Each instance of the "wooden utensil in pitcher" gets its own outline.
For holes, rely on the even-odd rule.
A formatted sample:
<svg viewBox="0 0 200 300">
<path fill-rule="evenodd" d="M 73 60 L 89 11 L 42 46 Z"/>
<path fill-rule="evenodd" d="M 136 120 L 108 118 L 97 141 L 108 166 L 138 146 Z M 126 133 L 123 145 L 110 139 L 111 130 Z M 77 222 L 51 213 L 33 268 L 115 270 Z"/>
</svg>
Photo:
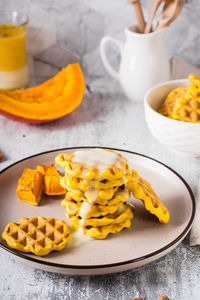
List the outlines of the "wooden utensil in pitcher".
<svg viewBox="0 0 200 300">
<path fill-rule="evenodd" d="M 145 28 L 145 22 L 141 6 L 140 1 L 141 0 L 126 0 L 127 2 L 132 4 L 134 8 L 135 13 L 137 21 L 137 25 L 139 33 L 143 33 Z"/>
<path fill-rule="evenodd" d="M 166 0 L 163 9 L 160 20 L 159 21 L 156 30 L 158 30 L 164 27 L 168 26 L 177 18 L 181 11 L 184 5 L 184 0 Z"/>
<path fill-rule="evenodd" d="M 150 3 L 150 7 L 149 16 L 144 32 L 146 34 L 151 32 L 153 20 L 159 7 L 163 1 L 167 1 L 165 0 L 151 0 Z"/>
</svg>

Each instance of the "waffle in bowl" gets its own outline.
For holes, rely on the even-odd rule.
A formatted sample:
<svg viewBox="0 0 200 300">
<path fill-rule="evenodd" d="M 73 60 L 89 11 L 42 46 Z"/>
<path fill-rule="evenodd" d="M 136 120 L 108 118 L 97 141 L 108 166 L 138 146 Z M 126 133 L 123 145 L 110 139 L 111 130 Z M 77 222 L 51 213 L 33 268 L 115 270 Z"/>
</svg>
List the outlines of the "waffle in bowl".
<svg viewBox="0 0 200 300">
<path fill-rule="evenodd" d="M 67 223 L 61 220 L 56 219 L 52 217 L 47 219 L 43 217 L 33 217 L 29 219 L 27 218 L 21 218 L 18 223 L 9 223 L 6 227 L 2 235 L 3 239 L 7 242 L 8 246 L 17 250 L 24 252 L 31 252 L 37 255 L 41 256 L 46 255 L 52 251 L 55 250 L 59 251 L 63 249 L 70 238 L 71 237 Z"/>
<path fill-rule="evenodd" d="M 200 122 L 200 78 L 192 74 L 190 74 L 188 78 L 190 80 L 191 84 L 191 85 L 186 86 L 177 88 L 171 91 L 158 111 L 161 114 L 167 117 L 177 120 L 187 122 L 192 122 L 196 123 Z"/>
</svg>

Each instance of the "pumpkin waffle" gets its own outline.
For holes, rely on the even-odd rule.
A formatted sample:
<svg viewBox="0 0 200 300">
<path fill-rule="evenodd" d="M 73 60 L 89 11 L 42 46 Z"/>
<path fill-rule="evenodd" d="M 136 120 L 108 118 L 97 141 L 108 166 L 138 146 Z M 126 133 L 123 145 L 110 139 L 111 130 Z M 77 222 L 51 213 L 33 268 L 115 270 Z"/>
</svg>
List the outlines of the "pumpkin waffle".
<svg viewBox="0 0 200 300">
<path fill-rule="evenodd" d="M 118 202 L 117 204 L 110 206 L 112 205 L 103 205 L 95 204 L 92 206 L 87 214 L 87 218 L 104 216 L 108 214 L 112 214 L 116 212 L 123 204 L 123 202 Z M 74 216 L 78 215 L 80 210 L 83 203 L 84 202 L 78 202 L 74 200 L 70 197 L 66 197 L 61 203 L 62 206 L 66 208 L 67 214 L 70 216 Z"/>
<path fill-rule="evenodd" d="M 200 88 L 200 78 L 192 74 L 191 73 L 188 77 L 189 80 L 192 84 L 194 86 L 197 88 Z"/>
<path fill-rule="evenodd" d="M 96 190 L 104 190 L 116 187 L 121 186 L 124 184 L 126 185 L 128 181 L 130 176 L 125 175 L 122 177 L 112 181 L 106 180 L 101 181 L 91 180 L 87 180 L 69 175 L 62 177 L 61 182 L 62 182 L 62 186 L 66 188 L 66 189 L 70 188 L 73 189 L 77 189 L 83 191 L 87 191 L 89 187 L 90 188 L 94 188 Z"/>
<path fill-rule="evenodd" d="M 88 180 L 97 180 L 99 181 L 104 180 L 108 180 L 112 181 L 120 178 L 129 173 L 129 169 L 127 161 L 122 155 L 111 150 L 107 149 L 97 149 L 99 148 L 85 151 L 84 150 L 80 151 L 76 151 L 70 154 L 66 153 L 63 153 L 57 156 L 55 160 L 56 164 L 60 166 L 65 169 L 65 173 L 72 176 Z M 82 163 L 82 160 L 80 158 L 84 159 L 84 155 L 91 158 L 94 154 L 94 160 L 90 159 L 90 163 Z M 108 168 L 106 163 L 104 164 L 99 160 L 99 156 L 100 157 L 104 158 L 106 162 L 111 161 Z M 99 169 L 98 162 L 101 167 Z"/>
<path fill-rule="evenodd" d="M 120 207 L 117 211 L 112 214 L 108 214 L 103 216 L 86 218 L 84 221 L 84 227 L 89 226 L 97 227 L 98 226 L 104 226 L 112 224 L 122 223 L 123 222 L 127 219 L 131 219 L 133 218 L 133 214 L 131 209 L 129 205 L 126 204 L 126 205 Z M 72 216 L 68 214 L 68 212 L 67 211 L 66 215 L 70 222 L 70 223 L 73 227 L 75 226 L 79 226 L 79 225 L 81 218 L 79 215 L 75 216 Z"/>
<path fill-rule="evenodd" d="M 192 95 L 186 95 L 182 98 L 176 100 L 175 104 L 172 111 L 171 116 L 173 119 L 182 121 L 187 122 L 200 122 L 200 90 L 198 98 Z"/>
<path fill-rule="evenodd" d="M 126 219 L 125 221 L 121 223 L 111 224 L 104 226 L 88 226 L 84 228 L 84 232 L 86 235 L 96 239 L 104 239 L 106 238 L 108 234 L 112 233 L 113 234 L 120 232 L 121 230 L 125 228 L 129 228 L 131 225 L 131 219 Z M 72 225 L 75 230 L 78 231 L 79 227 L 78 225 L 74 224 Z"/>
<path fill-rule="evenodd" d="M 90 150 L 77 151 L 71 154 L 61 154 L 56 157 L 56 163 L 65 169 L 65 176 L 60 180 L 61 186 L 67 190 L 66 197 L 61 203 L 66 209 L 66 216 L 69 221 L 71 226 L 77 231 L 96 238 L 103 239 L 110 233 L 117 233 L 125 227 L 130 227 L 133 214 L 130 206 L 126 203 L 130 196 L 130 190 L 135 197 L 140 199 L 144 202 L 146 209 L 157 216 L 162 223 L 167 223 L 169 219 L 169 215 L 167 210 L 153 191 L 149 183 L 143 179 L 133 170 L 131 174 L 127 160 L 115 152 L 103 149 L 94 149 Z"/>
<path fill-rule="evenodd" d="M 151 186 L 145 179 L 141 178 L 135 170 L 132 170 L 132 180 L 129 184 L 129 187 L 134 197 L 143 201 L 146 209 L 152 214 L 153 214 L 158 218 L 161 223 L 168 223 L 169 221 L 169 214 L 168 210 L 164 204 L 160 201 L 158 197 L 154 192 Z"/>
<path fill-rule="evenodd" d="M 188 122 L 193 122 L 197 123 L 200 122 L 200 78 L 192 74 L 190 74 L 188 78 L 192 84 L 193 85 L 190 85 L 178 88 L 171 91 L 158 111 L 161 114 L 170 118 L 181 121 Z"/>
<path fill-rule="evenodd" d="M 78 189 L 75 189 L 67 188 L 68 194 L 74 199 L 78 201 L 83 201 L 81 200 L 91 203 L 96 203 L 100 202 L 100 204 L 102 200 L 110 200 L 114 195 L 118 188 L 112 188 L 105 190 L 96 190 L 93 188 L 88 189 L 87 192 L 84 192 Z M 61 179 L 61 183 L 62 185 L 62 181 Z M 87 199 L 89 198 L 90 200 Z"/>
<path fill-rule="evenodd" d="M 171 117 L 172 112 L 176 101 L 176 99 L 181 98 L 183 97 L 185 93 L 187 93 L 191 86 L 187 86 L 185 87 L 177 88 L 171 91 L 162 105 L 158 111 L 161 114 L 167 117 Z"/>
<path fill-rule="evenodd" d="M 118 203 L 119 202 L 125 202 L 129 199 L 130 195 L 130 192 L 123 187 L 124 188 L 116 188 L 105 190 L 98 191 L 98 192 L 97 196 L 93 202 L 88 201 L 88 199 L 87 197 L 90 190 L 87 192 L 86 193 L 79 190 L 75 190 L 69 189 L 68 190 L 67 194 L 72 198 L 77 201 L 84 201 L 88 203 L 98 204 L 105 205 L 114 205 Z M 94 190 L 91 190 L 91 192 L 94 192 Z"/>
<path fill-rule="evenodd" d="M 6 227 L 2 235 L 3 239 L 7 242 L 8 246 L 23 252 L 31 252 L 37 255 L 41 256 L 46 255 L 52 251 L 57 250 L 59 251 L 63 249 L 70 238 L 69 229 L 67 223 L 61 220 L 56 219 L 52 217 L 47 219 L 43 217 L 33 217 L 29 219 L 27 218 L 21 218 L 18 223 L 9 223 Z"/>
</svg>

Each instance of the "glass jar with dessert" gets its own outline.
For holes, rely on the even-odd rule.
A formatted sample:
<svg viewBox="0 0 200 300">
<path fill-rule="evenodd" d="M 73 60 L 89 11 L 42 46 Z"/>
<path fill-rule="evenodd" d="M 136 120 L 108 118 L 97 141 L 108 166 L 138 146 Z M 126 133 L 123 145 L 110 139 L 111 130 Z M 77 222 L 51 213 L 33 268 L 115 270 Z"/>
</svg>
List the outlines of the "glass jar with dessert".
<svg viewBox="0 0 200 300">
<path fill-rule="evenodd" d="M 28 19 L 27 16 L 22 13 L 16 11 L 8 12 L 0 12 L 0 89 L 14 89 L 24 87 L 28 84 L 28 68 L 26 50 L 26 40 Z"/>
</svg>

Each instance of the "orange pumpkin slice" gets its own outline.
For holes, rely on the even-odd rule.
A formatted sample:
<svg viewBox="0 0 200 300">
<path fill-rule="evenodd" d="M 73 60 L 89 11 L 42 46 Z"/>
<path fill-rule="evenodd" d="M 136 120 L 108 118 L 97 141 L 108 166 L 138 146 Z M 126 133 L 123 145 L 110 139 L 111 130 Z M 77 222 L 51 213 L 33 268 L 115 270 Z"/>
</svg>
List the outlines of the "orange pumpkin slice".
<svg viewBox="0 0 200 300">
<path fill-rule="evenodd" d="M 43 123 L 57 119 L 70 113 L 79 106 L 83 98 L 85 86 L 84 76 L 79 63 L 75 63 L 69 65 L 61 70 L 56 76 L 40 85 L 22 90 L 9 91 L 5 90 L 0 90 L 0 113 L 15 120 L 31 123 Z"/>
</svg>

